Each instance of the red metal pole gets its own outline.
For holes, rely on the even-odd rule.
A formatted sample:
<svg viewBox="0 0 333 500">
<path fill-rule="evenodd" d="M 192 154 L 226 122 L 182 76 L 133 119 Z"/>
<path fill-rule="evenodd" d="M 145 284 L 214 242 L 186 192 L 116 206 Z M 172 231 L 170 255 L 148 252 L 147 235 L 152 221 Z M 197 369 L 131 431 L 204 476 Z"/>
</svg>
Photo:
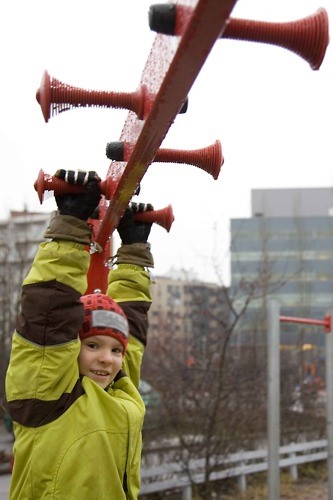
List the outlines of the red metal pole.
<svg viewBox="0 0 333 500">
<path fill-rule="evenodd" d="M 329 332 L 331 329 L 331 317 L 330 315 L 326 315 L 324 320 L 321 320 L 309 318 L 290 317 L 286 316 L 280 316 L 280 322 L 301 323 L 303 324 L 324 326 L 326 332 Z"/>
</svg>

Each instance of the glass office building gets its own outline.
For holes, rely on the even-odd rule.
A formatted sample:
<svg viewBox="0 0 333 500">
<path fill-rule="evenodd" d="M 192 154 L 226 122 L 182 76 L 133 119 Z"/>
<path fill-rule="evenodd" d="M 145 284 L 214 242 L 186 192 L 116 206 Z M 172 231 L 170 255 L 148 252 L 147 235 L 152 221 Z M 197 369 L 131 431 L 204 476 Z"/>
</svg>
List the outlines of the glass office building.
<svg viewBox="0 0 333 500">
<path fill-rule="evenodd" d="M 249 306 L 241 326 L 243 341 L 251 339 L 255 333 L 258 341 L 267 328 L 266 321 L 267 303 L 270 298 L 278 299 L 281 315 L 323 320 L 333 306 L 333 188 L 304 188 L 296 189 L 252 190 L 252 217 L 245 219 L 231 219 L 231 269 L 232 287 L 240 302 L 245 301 L 250 296 Z M 304 341 L 322 345 L 324 341 L 323 328 L 312 328 L 296 327 L 304 333 Z M 295 326 L 286 325 L 283 330 L 294 332 Z M 293 341 L 287 336 L 286 343 Z"/>
</svg>

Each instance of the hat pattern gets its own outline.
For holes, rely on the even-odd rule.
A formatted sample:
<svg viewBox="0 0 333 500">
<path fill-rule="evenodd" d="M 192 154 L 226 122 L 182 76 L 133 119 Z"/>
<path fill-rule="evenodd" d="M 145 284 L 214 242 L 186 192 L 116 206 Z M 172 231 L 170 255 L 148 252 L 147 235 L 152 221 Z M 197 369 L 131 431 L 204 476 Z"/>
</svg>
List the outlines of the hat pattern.
<svg viewBox="0 0 333 500">
<path fill-rule="evenodd" d="M 104 335 L 116 338 L 123 346 L 124 352 L 128 342 L 128 324 L 126 316 L 121 308 L 112 298 L 100 293 L 93 293 L 81 297 L 81 300 L 84 306 L 85 312 L 84 320 L 79 335 L 81 339 L 84 339 L 96 335 Z"/>
</svg>

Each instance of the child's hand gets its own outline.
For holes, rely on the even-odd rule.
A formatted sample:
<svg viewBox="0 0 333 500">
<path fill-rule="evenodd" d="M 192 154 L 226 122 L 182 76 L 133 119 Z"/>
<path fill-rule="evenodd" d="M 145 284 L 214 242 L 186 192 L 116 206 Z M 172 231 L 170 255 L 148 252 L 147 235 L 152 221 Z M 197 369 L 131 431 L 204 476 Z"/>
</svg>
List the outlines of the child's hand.
<svg viewBox="0 0 333 500">
<path fill-rule="evenodd" d="M 59 195 L 55 197 L 58 208 L 61 215 L 69 215 L 85 221 L 93 214 L 99 203 L 101 196 L 101 192 L 99 186 L 100 178 L 95 171 L 77 171 L 60 169 L 55 173 L 55 177 L 57 177 L 72 185 L 86 186 L 86 192 L 77 194 L 71 194 Z"/>
<path fill-rule="evenodd" d="M 118 225 L 117 229 L 123 244 L 142 243 L 146 243 L 150 233 L 152 223 L 148 222 L 138 221 L 134 221 L 133 216 L 135 214 L 153 210 L 153 206 L 151 204 L 137 203 L 132 202 L 126 210 Z"/>
</svg>

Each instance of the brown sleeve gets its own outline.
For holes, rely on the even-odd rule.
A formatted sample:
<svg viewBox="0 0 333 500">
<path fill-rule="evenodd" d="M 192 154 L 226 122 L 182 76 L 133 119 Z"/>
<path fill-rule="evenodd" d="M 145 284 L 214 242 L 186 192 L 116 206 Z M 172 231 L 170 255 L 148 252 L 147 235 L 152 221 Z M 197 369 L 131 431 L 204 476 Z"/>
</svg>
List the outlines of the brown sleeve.
<svg viewBox="0 0 333 500">
<path fill-rule="evenodd" d="M 70 287 L 54 280 L 52 281 L 35 284 L 24 285 L 22 289 L 21 306 L 21 313 L 18 315 L 16 328 L 18 333 L 28 340 L 40 345 L 54 345 L 68 342 L 77 338 L 84 318 L 84 311 L 82 302 L 80 300 L 80 294 Z"/>
<path fill-rule="evenodd" d="M 117 303 L 121 306 L 127 317 L 129 325 L 129 330 L 130 334 L 139 340 L 143 345 L 147 345 L 147 333 L 149 324 L 148 321 L 148 311 L 150 307 L 151 303 L 149 302 L 144 302 L 135 301 L 131 302 L 121 302 Z"/>
</svg>

